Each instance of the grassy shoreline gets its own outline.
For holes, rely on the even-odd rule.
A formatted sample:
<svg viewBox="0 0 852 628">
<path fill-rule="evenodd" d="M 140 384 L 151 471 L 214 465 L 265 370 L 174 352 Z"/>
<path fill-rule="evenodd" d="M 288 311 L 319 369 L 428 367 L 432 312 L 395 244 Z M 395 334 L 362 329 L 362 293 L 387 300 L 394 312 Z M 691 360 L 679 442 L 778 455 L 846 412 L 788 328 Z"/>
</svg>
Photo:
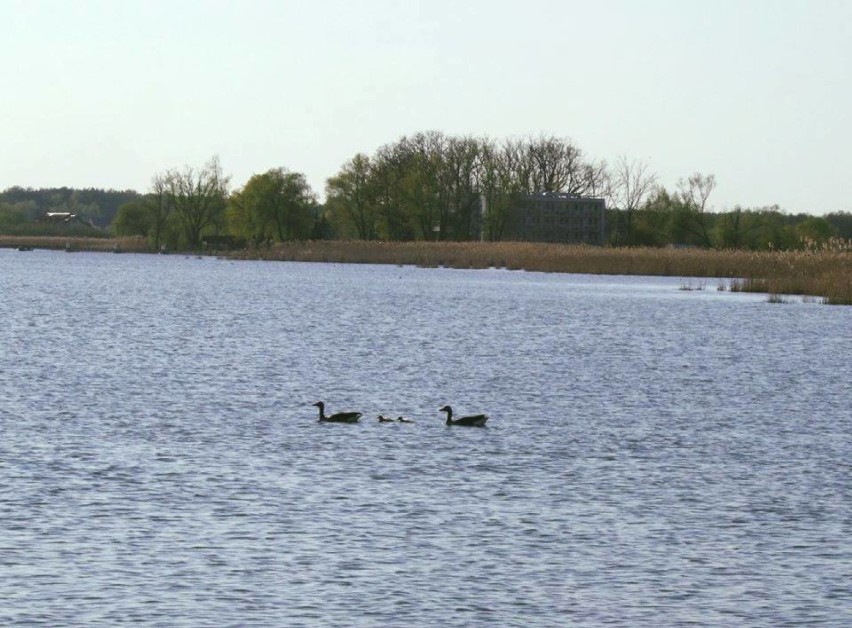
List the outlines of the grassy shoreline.
<svg viewBox="0 0 852 628">
<path fill-rule="evenodd" d="M 0 235 L 0 248 L 25 248 L 76 251 L 105 252 L 125 252 L 148 253 L 152 252 L 147 239 L 140 237 L 102 238 L 51 236 L 6 236 Z"/>
<path fill-rule="evenodd" d="M 500 267 L 515 270 L 550 272 L 720 278 L 731 279 L 731 290 L 767 293 L 771 295 L 790 294 L 822 298 L 826 303 L 852 305 L 852 251 L 848 245 L 838 244 L 818 250 L 755 252 L 751 251 L 665 248 L 614 248 L 526 242 L 405 242 L 354 241 L 302 241 L 275 244 L 271 246 L 214 253 L 229 259 L 411 265 L 427 267 L 478 268 Z M 49 238 L 0 236 L 0 247 L 12 248 L 23 247 L 112 252 L 152 252 L 144 238 Z"/>
</svg>

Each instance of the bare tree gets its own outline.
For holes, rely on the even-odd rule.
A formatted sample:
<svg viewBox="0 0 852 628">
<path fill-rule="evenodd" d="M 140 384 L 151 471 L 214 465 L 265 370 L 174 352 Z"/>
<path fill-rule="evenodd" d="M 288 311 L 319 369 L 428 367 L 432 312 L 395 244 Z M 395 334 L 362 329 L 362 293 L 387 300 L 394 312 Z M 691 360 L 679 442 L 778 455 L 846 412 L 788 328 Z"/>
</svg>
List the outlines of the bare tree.
<svg viewBox="0 0 852 628">
<path fill-rule="evenodd" d="M 418 133 L 409 139 L 404 138 L 412 157 L 406 177 L 406 183 L 404 187 L 407 203 L 420 226 L 421 231 L 427 238 L 429 233 L 434 232 L 436 239 L 444 239 L 448 236 L 450 198 L 445 173 L 442 169 L 445 159 L 448 138 L 442 132 L 430 131 L 425 133 Z"/>
<path fill-rule="evenodd" d="M 625 217 L 624 226 L 625 236 L 624 240 L 628 244 L 633 244 L 633 220 L 635 212 L 642 207 L 656 187 L 657 175 L 650 171 L 648 162 L 628 158 L 623 155 L 618 158 L 610 176 L 612 186 L 610 192 L 614 208 L 620 210 L 619 219 L 622 211 Z M 620 221 L 616 229 L 616 243 L 619 243 Z"/>
<path fill-rule="evenodd" d="M 495 241 L 501 240 L 509 221 L 512 204 L 520 189 L 528 184 L 529 175 L 519 175 L 515 163 L 525 163 L 520 145 L 517 141 L 508 140 L 500 147 L 492 140 L 483 137 L 480 141 L 479 160 L 477 171 L 477 188 L 485 205 L 481 235 L 484 240 Z"/>
<path fill-rule="evenodd" d="M 199 171 L 187 166 L 182 170 L 171 170 L 165 176 L 169 200 L 182 226 L 187 246 L 198 250 L 201 246 L 201 238 L 205 229 L 215 224 L 224 210 L 229 178 L 224 176 L 217 156 L 213 156 Z"/>
<path fill-rule="evenodd" d="M 171 210 L 171 206 L 168 193 L 168 179 L 167 175 L 159 174 L 152 177 L 151 190 L 146 200 L 145 206 L 151 217 L 151 222 L 154 238 L 154 249 L 159 252 L 161 249 L 161 241 L 167 218 Z"/>
<path fill-rule="evenodd" d="M 562 192 L 574 195 L 593 195 L 602 193 L 605 189 L 607 175 L 605 162 L 587 161 L 582 150 L 569 140 L 552 136 L 541 136 L 527 141 L 526 149 L 530 179 L 530 191 L 539 192 Z"/>
<path fill-rule="evenodd" d="M 586 162 L 583 168 L 584 190 L 583 194 L 587 196 L 606 198 L 611 196 L 611 192 L 612 182 L 610 177 L 608 165 L 605 160 Z"/>
<path fill-rule="evenodd" d="M 527 148 L 531 169 L 532 189 L 539 192 L 558 192 L 581 193 L 582 189 L 582 151 L 569 141 L 551 136 L 541 136 L 528 142 Z"/>
<path fill-rule="evenodd" d="M 520 140 L 507 139 L 503 143 L 498 156 L 498 165 L 501 176 L 501 182 L 504 188 L 513 193 L 529 193 L 533 191 L 532 184 L 532 164 L 528 156 L 527 143 Z"/>
<path fill-rule="evenodd" d="M 687 222 L 687 229 L 699 238 L 703 246 L 710 247 L 712 243 L 710 238 L 707 215 L 709 197 L 716 185 L 715 174 L 706 175 L 696 172 L 687 179 L 679 179 L 678 184 L 678 191 L 680 199 L 688 213 L 691 220 Z"/>
<path fill-rule="evenodd" d="M 448 137 L 445 147 L 440 179 L 445 190 L 448 203 L 447 211 L 452 223 L 452 236 L 461 239 L 469 239 L 475 235 L 478 217 L 476 211 L 479 206 L 479 192 L 477 188 L 477 171 L 480 161 L 481 144 L 476 138 L 469 137 Z"/>
</svg>

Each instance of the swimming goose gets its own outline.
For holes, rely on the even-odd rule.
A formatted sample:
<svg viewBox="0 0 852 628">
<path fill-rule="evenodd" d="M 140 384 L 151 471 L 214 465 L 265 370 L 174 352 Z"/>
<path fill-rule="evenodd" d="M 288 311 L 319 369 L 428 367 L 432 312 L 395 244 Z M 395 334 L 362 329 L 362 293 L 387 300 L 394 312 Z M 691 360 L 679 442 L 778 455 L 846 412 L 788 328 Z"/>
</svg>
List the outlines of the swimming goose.
<svg viewBox="0 0 852 628">
<path fill-rule="evenodd" d="M 452 419 L 452 408 L 448 405 L 443 406 L 439 411 L 447 413 L 446 425 L 475 426 L 479 427 L 484 426 L 489 417 L 483 414 L 460 417 L 456 419 Z"/>
<path fill-rule="evenodd" d="M 319 422 L 356 423 L 361 415 L 359 412 L 344 412 L 333 414 L 327 417 L 324 412 L 324 402 L 320 401 L 313 404 L 315 406 L 319 408 Z"/>
<path fill-rule="evenodd" d="M 383 423 L 388 422 L 394 422 L 394 419 L 386 417 L 380 414 L 377 418 L 379 422 Z"/>
<path fill-rule="evenodd" d="M 396 421 L 402 423 L 412 423 L 415 422 L 411 419 L 405 418 L 401 416 L 396 419 Z"/>
</svg>

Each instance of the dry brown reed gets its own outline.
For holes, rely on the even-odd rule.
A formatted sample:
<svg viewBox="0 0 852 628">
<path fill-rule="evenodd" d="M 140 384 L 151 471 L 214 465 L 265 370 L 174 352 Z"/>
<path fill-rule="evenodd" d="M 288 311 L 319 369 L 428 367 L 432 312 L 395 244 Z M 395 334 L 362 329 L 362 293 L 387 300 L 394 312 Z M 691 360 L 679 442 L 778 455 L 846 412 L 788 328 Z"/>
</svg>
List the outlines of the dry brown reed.
<svg viewBox="0 0 852 628">
<path fill-rule="evenodd" d="M 282 243 L 267 249 L 253 249 L 232 254 L 236 256 L 276 260 L 415 265 L 427 267 L 481 268 L 498 267 L 514 270 L 600 274 L 634 274 L 703 277 L 729 277 L 738 276 L 735 271 L 739 266 L 739 261 L 714 251 L 701 250 L 641 248 L 616 249 L 580 245 L 516 242 L 485 243 L 479 242 L 439 242 L 311 241 Z"/>
<path fill-rule="evenodd" d="M 842 305 L 852 305 L 852 247 L 847 241 L 833 240 L 820 246 L 808 245 L 801 251 L 776 251 L 753 253 L 754 261 L 741 275 L 741 279 L 731 282 L 731 290 L 768 293 L 772 295 L 797 295 L 822 297 L 825 303 Z"/>
<path fill-rule="evenodd" d="M 821 246 L 810 245 L 800 251 L 772 251 L 714 250 L 691 248 L 609 248 L 578 245 L 520 242 L 394 242 L 341 240 L 290 242 L 223 253 L 230 258 L 315 262 L 415 265 L 425 267 L 480 268 L 496 267 L 517 270 L 550 272 L 724 278 L 733 291 L 763 292 L 772 295 L 797 295 L 820 297 L 828 304 L 852 304 L 852 245 L 842 241 L 833 241 Z M 22 247 L 65 249 L 68 244 L 71 250 L 145 252 L 150 250 L 144 238 L 123 238 L 119 239 L 20 237 L 1 236 L 0 247 Z"/>
<path fill-rule="evenodd" d="M 150 252 L 150 248 L 145 237 L 99 238 L 68 237 L 56 236 L 0 236 L 0 248 L 23 248 L 103 252 Z"/>
<path fill-rule="evenodd" d="M 271 247 L 237 252 L 232 256 L 260 259 L 315 262 L 395 264 L 430 267 L 477 268 L 499 267 L 516 270 L 597 274 L 654 275 L 686 277 L 729 278 L 731 290 L 818 296 L 824 298 L 827 303 L 852 304 L 852 250 L 846 245 L 835 244 L 820 248 L 810 247 L 803 251 L 780 251 L 758 252 L 738 250 L 715 250 L 691 248 L 608 248 L 580 245 L 516 242 L 485 243 L 479 242 L 439 242 L 315 241 L 282 243 Z"/>
</svg>

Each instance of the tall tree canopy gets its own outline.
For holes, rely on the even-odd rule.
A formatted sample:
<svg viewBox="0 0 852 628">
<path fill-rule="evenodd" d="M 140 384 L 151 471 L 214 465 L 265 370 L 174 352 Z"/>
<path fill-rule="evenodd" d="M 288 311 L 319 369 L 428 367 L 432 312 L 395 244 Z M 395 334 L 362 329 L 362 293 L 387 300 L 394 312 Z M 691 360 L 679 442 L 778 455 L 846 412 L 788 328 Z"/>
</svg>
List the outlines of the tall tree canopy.
<svg viewBox="0 0 852 628">
<path fill-rule="evenodd" d="M 377 238 L 378 218 L 378 204 L 375 192 L 379 179 L 374 176 L 370 160 L 366 155 L 359 153 L 345 163 L 337 175 L 328 179 L 326 185 L 327 203 L 330 209 L 345 218 L 355 230 L 359 239 L 370 240 Z"/>
<path fill-rule="evenodd" d="M 229 177 L 224 176 L 218 157 L 213 156 L 200 170 L 187 166 L 181 170 L 172 170 L 163 175 L 166 197 L 181 226 L 186 244 L 190 249 L 200 249 L 203 235 L 208 228 L 217 226 L 224 211 L 228 190 Z"/>
<path fill-rule="evenodd" d="M 312 209 L 316 204 L 316 197 L 302 173 L 290 172 L 284 168 L 278 168 L 252 176 L 243 188 L 231 196 L 228 211 L 228 224 L 233 233 L 257 242 L 269 239 L 281 241 L 306 238 L 310 236 L 313 225 Z"/>
<path fill-rule="evenodd" d="M 488 137 L 448 136 L 436 130 L 403 137 L 394 143 L 383 146 L 371 158 L 361 153 L 345 163 L 337 175 L 327 180 L 328 211 L 361 238 L 416 239 L 432 238 L 466 240 L 484 235 L 490 239 L 499 239 L 504 236 L 511 217 L 509 213 L 516 195 L 532 192 L 562 192 L 580 195 L 598 195 L 605 192 L 608 181 L 606 163 L 589 160 L 571 140 L 549 136 L 507 141 L 499 145 Z"/>
</svg>

